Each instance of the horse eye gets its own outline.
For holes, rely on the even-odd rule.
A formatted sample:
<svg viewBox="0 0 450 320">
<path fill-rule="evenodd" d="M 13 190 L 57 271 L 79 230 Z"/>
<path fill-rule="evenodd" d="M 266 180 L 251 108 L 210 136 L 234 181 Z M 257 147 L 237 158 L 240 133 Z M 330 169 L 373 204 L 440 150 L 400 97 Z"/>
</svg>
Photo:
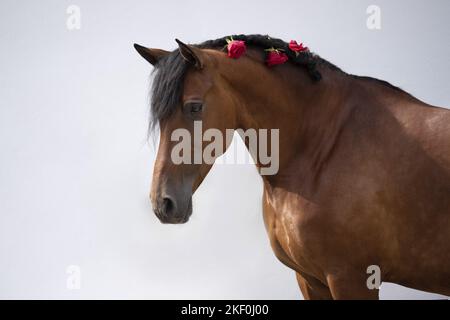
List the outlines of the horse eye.
<svg viewBox="0 0 450 320">
<path fill-rule="evenodd" d="M 198 113 L 202 111 L 203 105 L 201 102 L 194 102 L 192 103 L 188 103 L 188 110 L 192 113 Z"/>
</svg>

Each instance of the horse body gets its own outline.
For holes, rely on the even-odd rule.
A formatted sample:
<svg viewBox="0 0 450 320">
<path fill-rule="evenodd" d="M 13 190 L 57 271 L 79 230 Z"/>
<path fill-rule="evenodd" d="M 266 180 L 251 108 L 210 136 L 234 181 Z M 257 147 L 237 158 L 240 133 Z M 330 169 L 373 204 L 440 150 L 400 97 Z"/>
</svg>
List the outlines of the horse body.
<svg viewBox="0 0 450 320">
<path fill-rule="evenodd" d="M 450 154 L 448 146 L 450 112 L 425 105 L 403 93 L 374 82 L 368 82 L 352 85 L 358 93 L 348 107 L 352 109 L 329 138 L 332 142 L 331 152 L 326 154 L 326 161 L 317 167 L 317 156 L 300 150 L 290 165 L 281 169 L 277 176 L 266 178 L 263 201 L 265 222 L 273 249 L 280 260 L 296 271 L 300 286 L 306 298 L 376 298 L 379 292 L 367 288 L 367 267 L 374 264 L 380 267 L 383 281 L 393 282 L 428 291 L 450 295 L 450 186 Z M 367 91 L 357 86 L 370 86 Z M 323 123 L 324 130 L 329 123 Z M 293 176 L 297 179 L 287 179 Z"/>
<path fill-rule="evenodd" d="M 427 105 L 402 91 L 377 80 L 351 76 L 324 65 L 317 66 L 323 80 L 314 83 L 303 68 L 293 68 L 290 63 L 267 69 L 261 50 L 250 48 L 245 56 L 237 60 L 227 58 L 224 53 L 213 49 L 200 49 L 179 43 L 181 55 L 191 66 L 186 72 L 182 95 L 183 107 L 174 109 L 173 114 L 160 121 L 161 141 L 155 166 L 151 196 L 156 213 L 162 222 L 177 223 L 187 222 L 191 211 L 190 195 L 196 190 L 210 169 L 211 165 L 172 165 L 168 158 L 174 143 L 168 140 L 173 129 L 184 127 L 192 131 L 192 114 L 184 115 L 191 101 L 202 101 L 207 108 L 201 114 L 204 127 L 216 128 L 223 131 L 227 128 L 280 129 L 279 154 L 279 170 L 276 175 L 264 176 L 263 215 L 271 246 L 280 261 L 295 270 L 300 288 L 306 299 L 378 298 L 378 289 L 368 289 L 368 266 L 379 266 L 382 280 L 401 284 L 418 289 L 450 295 L 450 125 L 450 111 Z M 137 46 L 139 53 L 153 64 L 169 53 Z M 182 182 L 172 182 L 180 176 Z M 257 167 L 263 166 L 256 158 Z"/>
</svg>

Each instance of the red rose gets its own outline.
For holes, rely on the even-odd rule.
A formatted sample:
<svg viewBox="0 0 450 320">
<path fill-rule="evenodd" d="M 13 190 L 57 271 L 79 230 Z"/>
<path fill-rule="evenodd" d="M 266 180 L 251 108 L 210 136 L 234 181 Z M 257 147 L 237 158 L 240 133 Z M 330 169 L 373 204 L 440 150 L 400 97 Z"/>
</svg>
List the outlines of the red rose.
<svg viewBox="0 0 450 320">
<path fill-rule="evenodd" d="M 276 65 L 285 63 L 288 59 L 288 56 L 283 52 L 281 52 L 276 50 L 272 50 L 268 52 L 266 60 L 266 64 L 270 67 Z"/>
<path fill-rule="evenodd" d="M 246 46 L 244 41 L 236 40 L 233 40 L 229 41 L 227 46 L 228 52 L 228 57 L 237 59 L 238 58 L 245 53 L 246 49 Z"/>
<path fill-rule="evenodd" d="M 295 40 L 291 40 L 289 44 L 289 48 L 293 51 L 295 52 L 299 52 L 308 51 L 308 47 L 304 47 L 303 44 L 303 43 L 298 44 Z"/>
</svg>

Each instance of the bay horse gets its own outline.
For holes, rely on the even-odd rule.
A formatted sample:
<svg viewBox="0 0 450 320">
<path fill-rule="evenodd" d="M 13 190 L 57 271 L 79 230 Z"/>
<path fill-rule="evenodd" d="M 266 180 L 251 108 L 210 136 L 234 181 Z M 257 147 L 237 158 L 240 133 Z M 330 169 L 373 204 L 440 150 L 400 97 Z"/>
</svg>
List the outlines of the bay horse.
<svg viewBox="0 0 450 320">
<path fill-rule="evenodd" d="M 178 49 L 172 52 L 135 45 L 138 53 L 156 68 L 152 88 L 151 127 L 160 126 L 160 139 L 150 196 L 154 212 L 162 223 L 186 223 L 192 212 L 192 196 L 211 168 L 213 164 L 173 164 L 170 154 L 175 142 L 170 139 L 173 130 L 183 128 L 192 133 L 194 120 L 201 120 L 204 129 L 215 128 L 223 132 L 229 128 L 279 129 L 279 169 L 276 174 L 263 176 L 263 217 L 273 251 L 280 261 L 295 271 L 300 289 L 305 299 L 378 299 L 379 289 L 367 286 L 368 266 L 379 266 L 381 280 L 435 293 L 450 295 L 450 110 L 425 104 L 392 84 L 374 78 L 351 75 L 309 51 L 295 52 L 282 40 L 260 35 L 235 35 L 231 39 L 245 42 L 248 51 L 238 59 L 229 59 L 225 49 L 230 38 L 226 37 L 196 45 L 188 45 L 178 40 Z M 268 48 L 276 48 L 285 52 L 288 62 L 271 67 L 264 64 Z M 256 159 L 257 168 L 263 165 Z"/>
</svg>

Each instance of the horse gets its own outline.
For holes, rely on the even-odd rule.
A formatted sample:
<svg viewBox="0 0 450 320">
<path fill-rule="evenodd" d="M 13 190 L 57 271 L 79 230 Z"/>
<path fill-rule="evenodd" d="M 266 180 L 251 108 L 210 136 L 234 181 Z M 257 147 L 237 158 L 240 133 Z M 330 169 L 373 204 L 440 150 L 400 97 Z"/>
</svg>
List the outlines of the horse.
<svg viewBox="0 0 450 320">
<path fill-rule="evenodd" d="M 300 290 L 305 299 L 379 299 L 379 285 L 371 286 L 369 270 L 376 270 L 379 280 L 450 296 L 450 110 L 424 103 L 401 89 L 379 79 L 349 74 L 309 50 L 294 51 L 283 40 L 261 35 L 235 35 L 197 44 L 185 44 L 177 39 L 178 49 L 171 51 L 134 45 L 139 54 L 156 68 L 151 91 L 150 131 L 159 126 L 160 139 L 150 194 L 153 210 L 161 222 L 175 224 L 187 222 L 192 212 L 192 196 L 212 167 L 212 163 L 172 163 L 171 152 L 177 142 L 170 138 L 173 131 L 180 128 L 192 133 L 195 121 L 202 121 L 203 130 L 214 128 L 224 133 L 226 129 L 279 129 L 279 168 L 277 174 L 263 175 L 263 218 L 272 249 L 281 262 L 295 271 Z M 230 41 L 242 41 L 246 46 L 246 52 L 238 58 L 230 58 L 226 51 Z M 268 51 L 283 52 L 287 61 L 271 67 L 266 64 Z M 205 142 L 195 145 L 192 141 L 192 150 L 205 148 Z M 258 169 L 265 166 L 256 155 L 255 163 Z M 223 142 L 223 149 L 228 148 L 230 142 Z"/>
</svg>

